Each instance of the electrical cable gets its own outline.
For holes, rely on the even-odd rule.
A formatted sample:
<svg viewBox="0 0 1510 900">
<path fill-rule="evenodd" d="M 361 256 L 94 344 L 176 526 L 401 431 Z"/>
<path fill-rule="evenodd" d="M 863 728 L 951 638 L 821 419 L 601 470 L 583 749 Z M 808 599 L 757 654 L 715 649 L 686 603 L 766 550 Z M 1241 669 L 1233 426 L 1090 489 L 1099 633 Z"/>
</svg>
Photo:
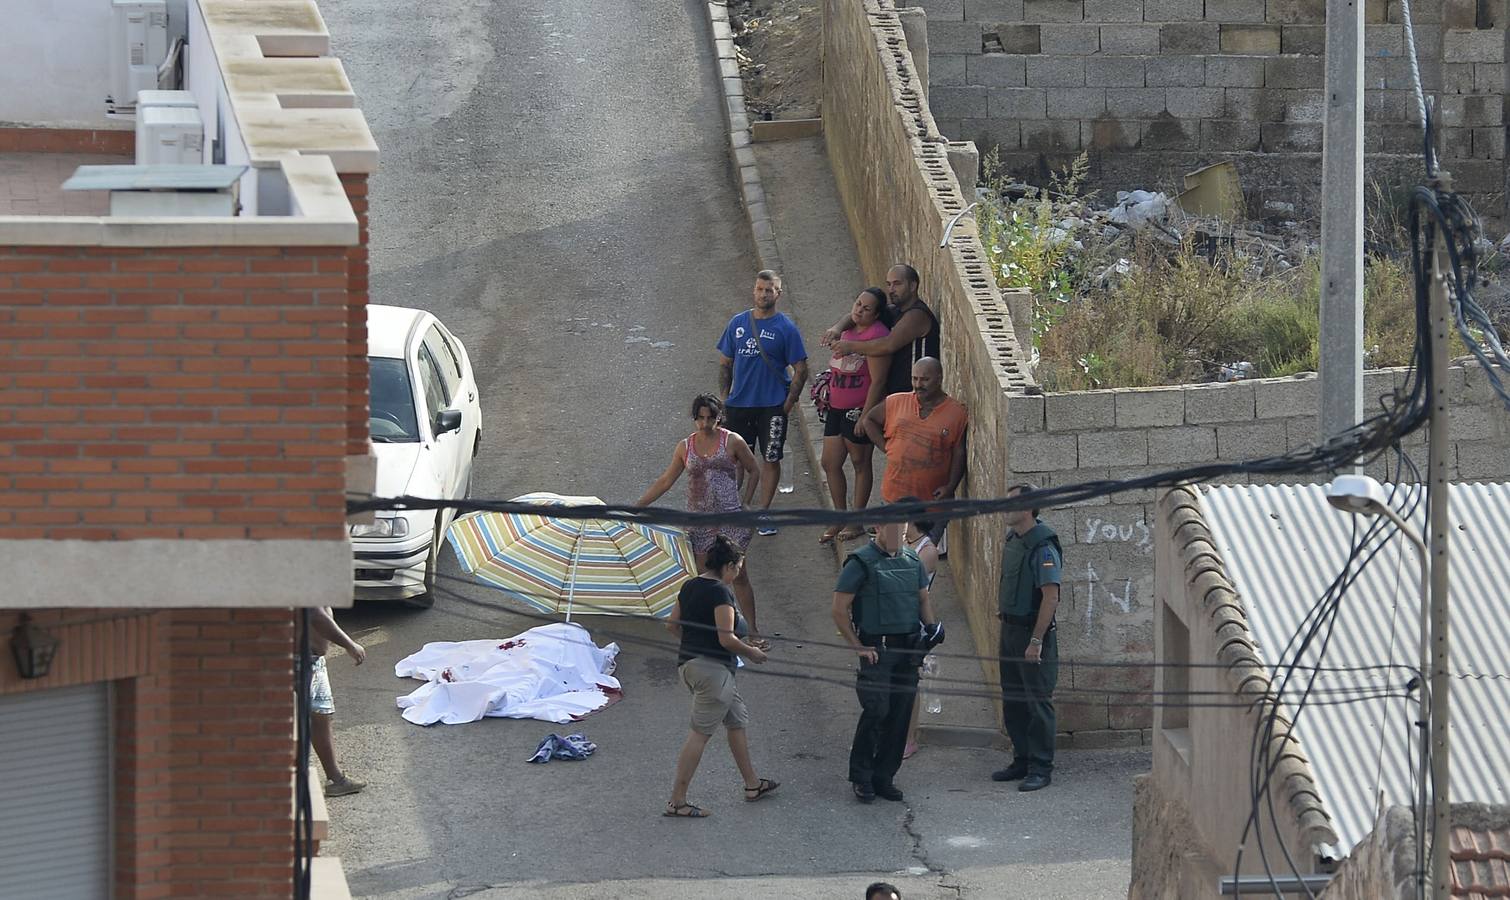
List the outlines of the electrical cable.
<svg viewBox="0 0 1510 900">
<path fill-rule="evenodd" d="M 756 677 L 781 678 L 853 688 L 854 667 L 803 661 L 777 661 L 774 667 L 772 663 L 745 666 L 740 670 Z M 1386 684 L 1363 692 L 1351 688 L 1353 695 L 1316 701 L 1318 705 L 1343 705 L 1405 697 L 1402 683 L 1392 687 Z M 1005 694 L 999 689 L 938 689 L 938 695 L 990 699 L 1033 699 L 1027 692 L 1020 695 Z M 633 645 L 645 646 L 674 655 L 678 647 L 675 643 L 624 633 L 615 634 L 605 628 L 598 632 Z M 1153 707 L 1191 708 L 1239 708 L 1245 710 L 1253 705 L 1251 701 L 1201 702 L 1168 702 L 1155 699 L 1147 704 Z M 483 609 L 513 611 L 444 589 L 437 589 L 442 596 Z M 914 690 L 876 687 L 883 692 L 912 694 Z M 832 677 L 813 672 L 842 672 L 844 677 Z M 1101 690 L 1087 690 L 1088 695 L 1105 695 Z M 953 680 L 953 683 L 979 684 L 968 680 Z M 1166 692 L 1170 696 L 1184 696 L 1186 692 Z M 1075 689 L 1066 689 L 1066 695 L 1073 695 Z M 1232 696 L 1232 692 L 1223 692 L 1223 696 Z M 1073 697 L 1064 702 L 1076 702 Z M 557 619 L 547 618 L 551 623 Z"/>
<path fill-rule="evenodd" d="M 853 666 L 818 663 L 805 660 L 784 661 L 778 658 L 774 664 L 748 665 L 740 670 L 756 676 L 795 679 L 852 688 L 854 671 Z M 1367 689 L 1353 688 L 1336 688 L 1338 694 L 1353 694 L 1318 701 L 1318 705 L 1331 706 L 1408 696 L 1403 684 L 1371 686 Z M 674 657 L 680 647 L 679 642 L 648 637 L 601 627 L 597 633 L 627 644 L 646 647 Z M 1032 700 L 1031 694 L 1005 695 L 999 689 L 942 688 L 936 691 L 941 695 L 990 699 Z M 1151 700 L 1148 705 L 1156 707 L 1187 708 L 1224 708 L 1247 709 L 1253 707 L 1253 701 L 1201 702 L 1177 702 Z M 513 609 L 466 596 L 438 585 L 436 591 L 440 596 L 474 607 L 517 614 Z M 1093 696 L 1105 695 L 1108 691 L 1066 688 L 1064 694 L 1084 693 Z M 942 679 L 945 683 L 979 684 L 971 679 Z M 812 672 L 842 672 L 845 677 L 832 677 Z M 877 688 L 894 693 L 914 693 L 906 689 Z M 539 615 L 542 622 L 558 622 L 554 617 Z M 1184 696 L 1189 692 L 1162 692 L 1170 696 Z M 1136 691 L 1139 698 L 1154 692 Z M 591 637 L 582 640 L 583 647 L 591 644 Z M 492 621 L 474 617 L 460 616 L 484 622 Z M 1216 693 L 1230 697 L 1233 692 L 1225 691 Z M 1076 702 L 1072 697 L 1064 702 Z"/>
<path fill-rule="evenodd" d="M 311 735 L 310 726 L 313 659 L 310 642 L 310 613 L 308 607 L 298 610 L 299 651 L 295 666 L 296 734 L 293 897 L 297 900 L 310 900 L 312 892 L 313 826 L 313 805 L 309 781 L 310 767 Z"/>
<path fill-rule="evenodd" d="M 1280 720 L 1279 703 L 1266 704 L 1267 715 L 1261 714 L 1250 753 L 1250 790 L 1252 794 L 1249 823 L 1257 826 L 1255 833 L 1260 859 L 1272 887 L 1277 892 L 1278 888 L 1259 819 L 1266 808 L 1272 828 L 1278 826 L 1277 812 L 1274 807 L 1271 781 L 1280 759 L 1271 760 L 1275 727 Z M 1315 620 L 1310 629 L 1298 632 L 1291 639 L 1292 644 L 1296 635 L 1306 634 L 1305 644 L 1313 637 L 1324 617 L 1318 615 L 1333 594 L 1338 582 L 1334 582 L 1302 623 L 1303 630 L 1307 621 Z M 1293 874 L 1299 874 L 1286 842 L 1281 839 L 1280 849 Z M 1284 694 L 1292 671 L 1281 674 L 1279 693 Z M 1353 526 L 1355 541 L 1348 563 L 1344 563 L 1344 573 L 1356 552 L 1356 521 Z M 1286 743 L 1294 729 L 1294 714 L 1285 736 Z M 1297 661 L 1304 649 L 1303 645 L 1295 652 Z M 1302 701 L 1296 707 L 1303 708 L 1307 696 L 1302 694 Z M 1237 857 L 1240 868 L 1241 849 Z"/>
<path fill-rule="evenodd" d="M 853 668 L 841 668 L 850 675 L 846 678 L 810 675 L 805 671 L 793 671 L 768 665 L 746 666 L 740 670 L 757 677 L 774 678 L 836 686 L 848 689 L 853 689 Z M 1408 698 L 1409 694 L 1404 691 L 1405 685 L 1398 685 L 1393 690 L 1386 685 L 1380 687 L 1373 693 L 1327 700 L 1315 704 L 1321 706 L 1343 706 L 1361 702 Z M 1150 702 L 1151 707 L 1179 708 L 1249 709 L 1252 703 L 1194 703 Z M 935 692 L 945 696 L 991 700 L 1003 699 L 1004 695 L 997 689 L 974 690 L 958 689 L 946 689 Z M 491 620 L 447 610 L 446 614 L 465 620 L 487 623 Z M 877 687 L 878 692 L 911 694 L 915 691 L 889 687 Z M 1027 695 L 1008 694 L 1004 699 L 1033 699 Z M 1172 695 L 1180 692 L 1168 692 Z"/>
<path fill-rule="evenodd" d="M 1240 872 L 1243 849 L 1250 833 L 1254 834 L 1261 861 L 1271 880 L 1271 887 L 1278 893 L 1261 826 L 1256 829 L 1261 808 L 1266 809 L 1272 826 L 1278 831 L 1278 818 L 1269 784 L 1280 760 L 1272 758 L 1275 727 L 1280 717 L 1281 707 L 1277 701 L 1265 703 L 1268 713 L 1262 716 L 1255 728 L 1253 744 L 1250 748 L 1250 787 L 1252 791 L 1250 813 L 1240 840 L 1233 872 Z M 1324 654 L 1341 596 L 1361 572 L 1349 574 L 1352 564 L 1372 537 L 1383 529 L 1383 523 L 1375 522 L 1360 541 L 1356 536 L 1342 572 L 1302 621 L 1300 628 L 1276 657 L 1282 661 L 1299 638 L 1300 643 L 1288 668 L 1279 679 L 1278 696 L 1284 697 L 1302 654 L 1325 625 L 1327 634 L 1321 650 Z M 1290 720 L 1287 735 L 1293 732 L 1313 688 L 1316 676 L 1313 672 Z M 1281 841 L 1281 850 L 1293 873 L 1299 875 L 1287 845 Z M 1407 464 L 1414 470 L 1414 465 L 1396 444 L 1402 468 Z M 1364 567 L 1382 547 L 1381 543 L 1364 561 Z M 1423 343 L 1418 330 L 1417 350 L 1419 354 Z M 1419 393 L 1419 380 L 1412 378 L 1417 383 L 1412 395 Z M 1413 367 L 1412 376 L 1421 370 Z"/>
<path fill-rule="evenodd" d="M 575 520 L 602 519 L 669 526 L 750 525 L 828 525 L 847 522 L 880 524 L 925 516 L 938 521 L 1036 508 L 1069 505 L 1124 491 L 1179 486 L 1238 475 L 1271 475 L 1312 474 L 1370 462 L 1425 422 L 1427 412 L 1418 378 L 1407 396 L 1398 391 L 1380 397 L 1381 412 L 1317 445 L 1309 445 L 1283 454 L 1231 463 L 1209 463 L 1128 479 L 1108 479 L 1064 485 L 995 498 L 934 500 L 890 504 L 858 510 L 794 509 L 697 512 L 661 507 L 609 503 L 577 506 L 546 505 L 508 500 L 447 500 L 406 496 L 394 498 L 348 496 L 348 514 L 387 511 L 455 509 L 458 513 L 484 511 L 533 515 Z"/>
<path fill-rule="evenodd" d="M 1419 403 L 1425 371 L 1426 393 L 1434 398 L 1437 386 L 1430 384 L 1432 347 L 1425 337 L 1429 332 L 1429 293 L 1435 268 L 1432 258 L 1439 228 L 1450 267 L 1449 296 L 1456 327 L 1500 399 L 1510 410 L 1510 397 L 1493 366 L 1510 367 L 1510 363 L 1492 321 L 1473 297 L 1472 288 L 1477 278 L 1478 218 L 1461 196 L 1444 190 L 1438 181 L 1413 193 L 1409 217 L 1416 302 L 1416 348 L 1412 363 L 1411 409 L 1425 414 L 1425 403 Z M 1265 794 L 1270 823 L 1277 828 L 1278 821 L 1269 784 L 1279 760 L 1272 759 L 1274 730 L 1280 719 L 1280 708 L 1276 700 L 1256 730 L 1250 754 L 1250 782 L 1253 804 L 1238 848 L 1235 871 L 1240 871 L 1243 847 L 1257 819 L 1260 794 Z M 1367 533 L 1355 546 L 1337 583 L 1336 601 L 1328 603 L 1326 597 L 1312 610 L 1290 643 L 1301 637 L 1295 656 L 1296 661 L 1324 629 L 1318 660 L 1324 657 L 1342 593 L 1358 575 L 1346 573 L 1370 539 Z M 1422 118 L 1428 176 L 1436 177 L 1430 109 L 1418 93 L 1419 110 Z M 1289 722 L 1287 735 L 1294 732 L 1317 676 L 1313 673 Z M 1411 791 L 1418 850 L 1423 846 L 1425 837 L 1416 789 Z M 1265 848 L 1262 827 L 1255 832 L 1259 852 L 1273 889 L 1279 894 Z M 1426 673 L 1420 673 L 1407 692 L 1425 691 Z M 1427 778 L 1431 765 L 1428 745 L 1424 747 L 1427 767 L 1414 777 Z M 1375 548 L 1358 564 L 1360 573 L 1380 548 Z M 1415 465 L 1402 451 L 1400 459 L 1420 477 Z M 1286 844 L 1280 841 L 1287 863 L 1296 871 Z M 1281 678 L 1281 688 L 1287 690 L 1292 670 Z M 1418 739 L 1424 742 L 1427 723 L 1417 723 L 1416 727 L 1423 730 Z M 1414 774 L 1416 768 L 1412 754 L 1409 767 Z"/>
<path fill-rule="evenodd" d="M 1345 575 L 1345 580 L 1334 593 L 1324 617 L 1318 619 L 1310 638 L 1314 638 L 1324 623 L 1325 637 L 1317 656 L 1318 661 L 1323 659 L 1333 633 L 1343 597 L 1377 555 L 1388 545 L 1387 539 L 1382 539 L 1359 563 L 1356 571 Z M 1291 718 L 1289 732 L 1293 734 L 1306 704 L 1319 705 L 1310 699 L 1318 673 L 1311 673 L 1301 700 Z M 1368 542 L 1394 526 L 1385 520 L 1375 520 L 1359 544 L 1360 550 L 1367 546 Z M 1270 821 L 1278 834 L 1278 818 L 1274 809 L 1272 791 L 1266 791 Z M 1406 488 L 1413 498 L 1406 511 L 1406 515 L 1413 515 L 1420 502 L 1417 487 Z M 1281 843 L 1281 848 L 1293 874 L 1300 875 L 1288 851 L 1288 845 Z M 1266 773 L 1265 780 L 1271 777 L 1278 764 L 1276 759 Z M 1393 494 L 1401 490 L 1401 485 L 1394 485 L 1389 502 L 1393 505 Z M 1279 713 L 1276 707 L 1271 716 L 1271 723 L 1278 720 Z M 1265 753 L 1271 752 L 1272 741 L 1265 744 Z M 1303 647 L 1297 650 L 1296 660 L 1305 651 Z M 1286 675 L 1285 686 L 1292 675 L 1293 671 Z"/>
<path fill-rule="evenodd" d="M 1444 242 L 1452 269 L 1451 292 L 1454 314 L 1460 333 L 1485 372 L 1490 384 L 1510 409 L 1510 399 L 1480 344 L 1472 333 L 1467 320 L 1471 319 L 1484 330 L 1485 340 L 1501 365 L 1508 365 L 1491 321 L 1472 298 L 1471 286 L 1476 276 L 1476 248 L 1477 218 L 1458 195 L 1444 192 L 1435 183 L 1431 189 L 1418 189 L 1413 198 L 1410 215 L 1412 246 L 1412 265 L 1416 286 L 1417 343 L 1412 372 L 1425 371 L 1429 380 L 1432 349 L 1425 339 L 1428 329 L 1430 274 L 1434 269 L 1428 248 L 1434 244 L 1434 228 L 1440 226 L 1444 232 Z M 1273 707 L 1265 726 L 1255 733 L 1256 765 L 1262 765 L 1262 774 L 1254 785 L 1255 791 L 1266 790 L 1276 762 L 1264 765 L 1272 751 L 1270 746 L 1274 723 L 1279 719 L 1278 707 Z M 1434 171 L 1431 143 L 1431 117 L 1423 106 L 1428 171 Z M 1260 828 L 1257 833 L 1259 851 L 1276 891 Z M 1422 228 L 1418 212 L 1423 208 L 1432 215 L 1433 221 Z M 1419 397 L 1422 380 L 1415 374 L 1412 398 Z M 1414 690 L 1424 690 L 1426 674 L 1422 672 Z M 1244 830 L 1244 841 L 1254 821 L 1252 815 Z M 1312 627 L 1304 643 L 1308 644 L 1317 632 Z M 1276 826 L 1271 798 L 1268 806 L 1271 820 Z M 1242 852 L 1240 843 L 1237 857 L 1239 871 Z M 1281 845 L 1289 862 L 1288 847 Z M 1428 393 L 1435 395 L 1432 385 L 1428 385 Z M 1465 259 L 1469 271 L 1465 278 Z M 1293 718 L 1289 730 L 1295 730 Z"/>
<path fill-rule="evenodd" d="M 1402 22 L 1413 92 L 1418 118 L 1425 134 L 1425 147 L 1423 153 L 1428 178 L 1434 177 L 1435 173 L 1434 151 L 1428 126 L 1429 120 L 1417 53 L 1411 6 L 1411 0 L 1401 0 Z"/>
<path fill-rule="evenodd" d="M 1230 669 L 1225 663 L 1178 662 L 1161 662 L 1154 660 L 1108 660 L 1061 656 L 1058 661 L 1062 665 L 1127 669 L 1147 668 Z M 473 605 L 544 623 L 559 622 L 557 615 L 479 600 L 446 589 L 441 595 Z M 1363 673 L 1402 670 L 1413 676 L 1417 671 L 1414 667 L 1402 664 L 1360 664 L 1339 666 L 1294 665 L 1298 671 L 1317 670 L 1334 673 Z M 610 618 L 664 625 L 668 619 L 647 613 L 625 613 L 578 599 L 572 605 L 584 614 L 600 613 Z M 445 581 L 482 589 L 488 592 L 549 602 L 555 601 L 555 595 L 538 592 L 501 591 L 483 583 L 455 575 L 435 573 L 436 584 Z M 804 635 L 762 634 L 773 643 L 790 643 L 805 647 L 816 647 L 849 653 L 853 650 L 848 644 Z M 997 654 L 948 653 L 935 649 L 928 651 L 939 658 L 978 662 L 1003 660 Z M 599 633 L 635 641 L 639 636 L 604 626 Z M 683 622 L 683 627 L 715 630 L 710 626 Z M 674 651 L 678 644 L 665 640 L 660 647 Z M 1021 663 L 1026 658 L 1007 658 Z M 1126 691 L 1142 695 L 1148 691 Z"/>
</svg>

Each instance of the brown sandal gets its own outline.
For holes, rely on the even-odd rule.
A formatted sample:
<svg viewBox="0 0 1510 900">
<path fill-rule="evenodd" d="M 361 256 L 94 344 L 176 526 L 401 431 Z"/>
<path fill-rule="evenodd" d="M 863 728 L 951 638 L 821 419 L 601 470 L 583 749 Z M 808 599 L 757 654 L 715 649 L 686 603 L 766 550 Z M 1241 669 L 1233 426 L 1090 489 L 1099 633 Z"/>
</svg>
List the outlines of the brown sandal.
<svg viewBox="0 0 1510 900">
<path fill-rule="evenodd" d="M 841 542 L 845 543 L 866 536 L 867 532 L 863 527 L 850 527 L 838 532 L 837 539 Z"/>
<path fill-rule="evenodd" d="M 819 546 L 825 546 L 833 543 L 836 538 L 840 536 L 841 530 L 840 526 L 835 526 L 828 529 L 819 537 L 818 542 Z"/>
</svg>

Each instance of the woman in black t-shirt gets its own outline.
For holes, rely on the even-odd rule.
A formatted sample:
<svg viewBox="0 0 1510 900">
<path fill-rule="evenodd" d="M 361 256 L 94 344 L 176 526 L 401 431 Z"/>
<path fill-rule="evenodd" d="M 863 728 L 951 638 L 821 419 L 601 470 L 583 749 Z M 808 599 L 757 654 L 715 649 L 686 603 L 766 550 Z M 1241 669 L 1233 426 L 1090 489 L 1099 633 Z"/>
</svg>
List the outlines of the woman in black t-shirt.
<svg viewBox="0 0 1510 900">
<path fill-rule="evenodd" d="M 766 660 L 764 641 L 747 642 L 736 635 L 737 621 L 734 596 L 729 586 L 741 569 L 744 553 L 729 537 L 719 534 L 705 556 L 705 572 L 683 583 L 668 630 L 680 637 L 679 674 L 693 696 L 690 731 L 678 757 L 672 795 L 663 814 L 668 817 L 704 818 L 710 813 L 687 802 L 686 794 L 708 741 L 721 722 L 725 727 L 731 752 L 743 778 L 746 802 L 761 800 L 776 789 L 779 783 L 757 776 L 750 758 L 746 733 L 749 713 L 735 686 L 736 655 L 758 664 Z"/>
</svg>

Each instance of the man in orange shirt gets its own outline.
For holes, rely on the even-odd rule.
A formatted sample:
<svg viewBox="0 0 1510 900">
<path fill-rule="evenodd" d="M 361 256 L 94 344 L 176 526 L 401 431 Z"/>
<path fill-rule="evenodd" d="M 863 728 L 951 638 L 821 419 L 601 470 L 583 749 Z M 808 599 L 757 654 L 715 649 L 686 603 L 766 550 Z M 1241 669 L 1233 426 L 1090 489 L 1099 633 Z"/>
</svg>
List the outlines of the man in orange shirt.
<svg viewBox="0 0 1510 900">
<path fill-rule="evenodd" d="M 883 448 L 888 458 L 881 488 L 882 499 L 889 504 L 907 497 L 939 499 L 952 498 L 964 476 L 968 414 L 966 408 L 943 391 L 941 362 L 931 357 L 924 357 L 913 364 L 911 376 L 913 392 L 893 394 L 871 408 L 862 421 L 865 432 L 874 444 Z"/>
</svg>

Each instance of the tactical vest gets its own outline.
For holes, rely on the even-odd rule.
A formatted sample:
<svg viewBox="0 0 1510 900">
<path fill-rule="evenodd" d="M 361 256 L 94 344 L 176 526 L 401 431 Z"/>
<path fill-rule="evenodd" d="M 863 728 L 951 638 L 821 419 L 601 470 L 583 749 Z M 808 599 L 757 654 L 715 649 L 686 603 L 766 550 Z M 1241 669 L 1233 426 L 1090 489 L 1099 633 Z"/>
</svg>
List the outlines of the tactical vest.
<svg viewBox="0 0 1510 900">
<path fill-rule="evenodd" d="M 861 632 L 870 635 L 911 633 L 918 629 L 920 618 L 919 598 L 921 561 L 913 550 L 904 547 L 897 556 L 889 556 L 872 542 L 850 553 L 846 560 L 857 559 L 864 565 L 867 578 L 856 593 L 851 615 Z"/>
<path fill-rule="evenodd" d="M 1036 555 L 1044 545 L 1051 544 L 1062 558 L 1062 548 L 1055 532 L 1048 526 L 1039 522 L 1020 539 L 1026 544 L 1015 586 L 1013 604 L 1008 614 L 1037 617 L 1042 601 L 1042 593 L 1036 582 Z"/>
</svg>

